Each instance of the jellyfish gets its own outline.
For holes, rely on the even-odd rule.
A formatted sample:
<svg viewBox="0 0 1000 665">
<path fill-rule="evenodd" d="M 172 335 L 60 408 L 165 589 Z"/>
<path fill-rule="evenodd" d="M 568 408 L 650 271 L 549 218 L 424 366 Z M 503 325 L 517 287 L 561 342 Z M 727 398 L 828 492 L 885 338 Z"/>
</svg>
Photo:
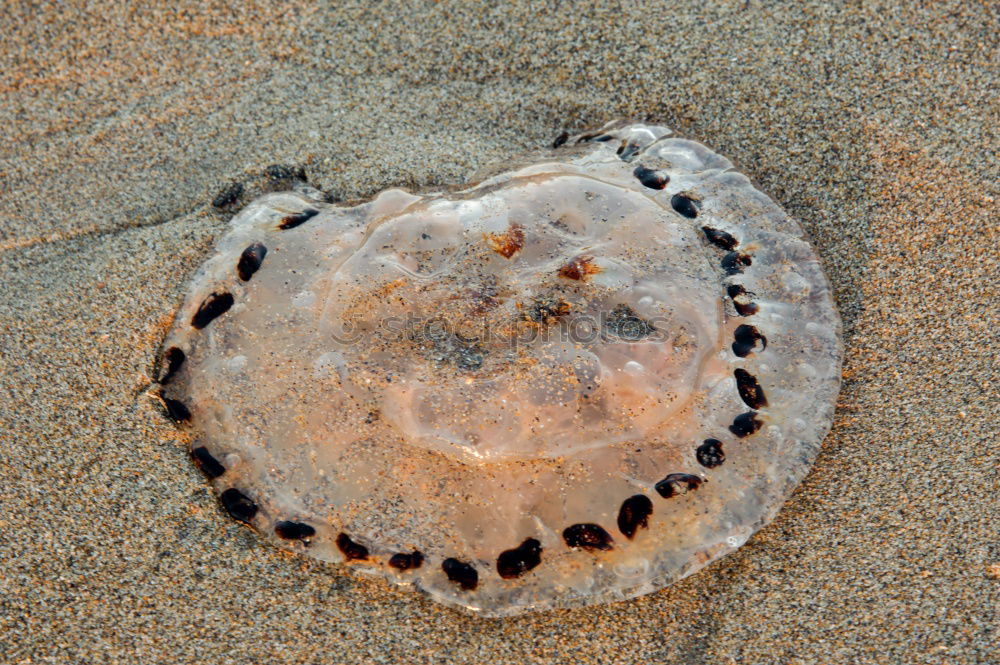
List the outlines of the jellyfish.
<svg viewBox="0 0 1000 665">
<path fill-rule="evenodd" d="M 331 203 L 307 187 L 263 195 L 235 215 L 211 256 L 194 276 L 161 351 L 160 393 L 167 415 L 186 432 L 192 458 L 214 486 L 225 512 L 280 547 L 422 591 L 438 601 L 489 617 L 623 600 L 658 590 L 738 548 L 774 515 L 808 470 L 832 421 L 841 365 L 840 323 L 828 281 L 800 226 L 723 157 L 660 126 L 616 121 L 587 134 L 559 136 L 552 148 L 509 161 L 466 184 L 417 193 L 392 188 L 363 203 Z"/>
</svg>

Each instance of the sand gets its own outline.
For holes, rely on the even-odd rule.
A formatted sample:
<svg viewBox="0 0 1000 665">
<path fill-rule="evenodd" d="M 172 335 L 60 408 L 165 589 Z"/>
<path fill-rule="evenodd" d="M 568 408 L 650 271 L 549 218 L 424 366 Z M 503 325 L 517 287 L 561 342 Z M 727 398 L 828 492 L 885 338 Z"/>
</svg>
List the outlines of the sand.
<svg viewBox="0 0 1000 665">
<path fill-rule="evenodd" d="M 710 0 L 696 3 L 638 3 L 626 12 L 610 4 L 506 3 L 497 8 L 440 3 L 312 7 L 296 2 L 239 9 L 156 2 L 140 10 L 98 1 L 89 9 L 8 3 L 0 17 L 0 414 L 0 662 L 7 663 L 783 663 L 997 663 L 1000 616 L 1000 460 L 997 344 L 998 14 L 986 2 L 783 3 Z M 666 590 L 631 602 L 496 621 L 466 616 L 405 592 L 276 550 L 224 517 L 159 406 L 147 396 L 156 351 L 188 279 L 224 230 L 231 212 L 212 208 L 212 199 L 228 182 L 244 182 L 247 198 L 269 185 L 263 170 L 272 163 L 303 166 L 313 184 L 344 199 L 368 196 L 389 185 L 417 186 L 460 181 L 493 162 L 622 115 L 657 120 L 728 155 L 803 224 L 828 269 L 845 322 L 845 380 L 836 421 L 813 470 L 777 518 L 739 551 Z"/>
</svg>

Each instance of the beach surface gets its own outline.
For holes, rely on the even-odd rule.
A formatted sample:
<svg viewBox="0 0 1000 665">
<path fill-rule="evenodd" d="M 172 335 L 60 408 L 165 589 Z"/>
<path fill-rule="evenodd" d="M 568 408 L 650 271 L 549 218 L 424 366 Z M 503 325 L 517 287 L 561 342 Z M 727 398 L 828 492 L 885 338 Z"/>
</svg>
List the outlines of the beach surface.
<svg viewBox="0 0 1000 665">
<path fill-rule="evenodd" d="M 1000 378 L 998 342 L 998 13 L 988 2 L 829 2 L 565 3 L 351 3 L 319 7 L 294 0 L 256 5 L 152 3 L 133 9 L 113 2 L 7 3 L 0 17 L 0 559 L 0 663 L 360 663 L 983 664 L 1000 662 Z M 390 185 L 417 188 L 464 181 L 481 168 L 621 116 L 660 122 L 730 158 L 804 226 L 827 269 L 843 316 L 846 356 L 837 418 L 813 469 L 776 518 L 741 549 L 667 589 L 629 602 L 494 620 L 465 615 L 386 584 L 277 550 L 225 517 L 151 390 L 159 347 L 188 281 L 241 205 L 269 186 L 268 165 L 301 166 L 314 186 L 345 200 L 367 197 Z M 228 210 L 211 205 L 219 192 L 237 181 L 245 192 Z"/>
</svg>

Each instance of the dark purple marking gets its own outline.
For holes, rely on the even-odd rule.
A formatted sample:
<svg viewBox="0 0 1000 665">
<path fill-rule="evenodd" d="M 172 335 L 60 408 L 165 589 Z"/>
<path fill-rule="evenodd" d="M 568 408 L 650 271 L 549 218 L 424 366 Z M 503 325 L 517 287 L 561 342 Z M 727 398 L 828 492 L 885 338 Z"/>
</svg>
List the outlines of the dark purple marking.
<svg viewBox="0 0 1000 665">
<path fill-rule="evenodd" d="M 582 548 L 589 551 L 598 550 L 612 550 L 613 539 L 607 531 L 597 524 L 589 523 L 573 524 L 563 531 L 563 539 L 569 547 Z"/>
<path fill-rule="evenodd" d="M 176 423 L 187 422 L 191 420 L 191 413 L 185 404 L 177 400 L 163 397 L 163 402 L 165 406 L 168 417 Z"/>
<path fill-rule="evenodd" d="M 736 284 L 732 284 L 727 287 L 727 294 L 732 300 L 738 314 L 742 316 L 750 316 L 759 312 L 759 306 L 750 300 L 753 294 L 749 293 L 742 285 Z"/>
<path fill-rule="evenodd" d="M 336 539 L 336 543 L 338 547 L 348 561 L 355 560 L 366 560 L 369 555 L 369 551 L 367 547 L 355 542 L 345 533 L 339 533 Z"/>
<path fill-rule="evenodd" d="M 760 343 L 760 351 L 766 350 L 767 341 L 757 328 L 751 325 L 742 324 L 734 330 L 734 340 L 732 347 L 734 354 L 741 358 L 746 357 L 757 350 L 757 344 Z"/>
<path fill-rule="evenodd" d="M 240 279 L 245 282 L 250 280 L 253 275 L 260 267 L 267 253 L 266 247 L 258 242 L 249 246 L 243 251 L 237 264 L 237 272 Z"/>
<path fill-rule="evenodd" d="M 315 216 L 320 212 L 318 210 L 311 208 L 307 208 L 301 212 L 284 217 L 279 224 L 279 229 L 284 230 L 290 229 L 299 226 Z"/>
<path fill-rule="evenodd" d="M 648 519 L 653 511 L 653 503 L 645 494 L 636 494 L 625 500 L 621 505 L 617 520 L 619 531 L 628 538 L 632 539 L 639 528 L 648 528 Z"/>
<path fill-rule="evenodd" d="M 740 438 L 748 437 L 760 429 L 763 423 L 757 416 L 756 412 L 747 412 L 737 416 L 729 429 L 733 434 Z"/>
<path fill-rule="evenodd" d="M 737 239 L 727 232 L 706 226 L 702 226 L 702 230 L 709 242 L 725 250 L 733 250 L 738 244 Z"/>
<path fill-rule="evenodd" d="M 734 372 L 737 384 L 738 391 L 742 400 L 750 407 L 754 409 L 758 409 L 767 405 L 768 403 L 763 390 L 756 378 L 743 368 L 737 368 Z"/>
<path fill-rule="evenodd" d="M 424 559 L 424 555 L 420 552 L 415 550 L 410 553 L 396 553 L 388 560 L 388 565 L 401 571 L 409 570 L 418 568 L 422 566 Z"/>
<path fill-rule="evenodd" d="M 234 488 L 230 488 L 221 493 L 219 498 L 221 503 L 224 508 L 232 518 L 240 522 L 249 523 L 258 512 L 258 506 L 250 499 L 241 492 Z"/>
<path fill-rule="evenodd" d="M 679 193 L 671 196 L 671 205 L 675 211 L 687 218 L 691 219 L 696 218 L 702 206 L 702 202 L 685 193 Z"/>
<path fill-rule="evenodd" d="M 641 151 L 641 146 L 635 143 L 630 143 L 623 140 L 616 153 L 622 161 L 629 162 Z"/>
<path fill-rule="evenodd" d="M 721 265 L 727 275 L 735 275 L 743 272 L 745 268 L 752 264 L 752 260 L 750 256 L 736 251 L 732 251 L 725 255 L 721 261 Z"/>
<path fill-rule="evenodd" d="M 633 170 L 633 174 L 643 186 L 652 189 L 663 190 L 669 181 L 669 177 L 663 173 L 640 165 Z"/>
<path fill-rule="evenodd" d="M 215 479 L 225 473 L 225 467 L 213 456 L 209 452 L 207 448 L 202 446 L 194 448 L 190 451 L 190 456 L 197 467 L 210 479 Z"/>
<path fill-rule="evenodd" d="M 191 325 L 197 329 L 203 329 L 215 319 L 229 310 L 232 306 L 234 302 L 233 296 L 228 293 L 213 293 L 204 300 L 197 311 L 192 318 Z"/>
<path fill-rule="evenodd" d="M 314 527 L 304 523 L 291 521 L 280 521 L 275 524 L 274 530 L 276 535 L 280 538 L 286 540 L 302 540 L 314 536 L 316 532 Z"/>
<path fill-rule="evenodd" d="M 713 438 L 706 439 L 696 450 L 696 458 L 701 465 L 707 468 L 714 468 L 720 466 L 725 460 L 725 455 L 722 446 L 722 442 Z"/>
<path fill-rule="evenodd" d="M 454 558 L 447 558 L 442 563 L 442 569 L 450 581 L 456 583 L 464 590 L 470 591 L 475 589 L 478 584 L 478 573 L 474 567 L 469 564 Z"/>
<path fill-rule="evenodd" d="M 167 383 L 179 370 L 187 358 L 185 354 L 179 347 L 171 347 L 164 353 L 163 361 L 166 365 L 165 371 L 159 380 L 160 385 Z"/>
<path fill-rule="evenodd" d="M 533 538 L 527 538 L 518 547 L 504 551 L 498 557 L 496 567 L 501 578 L 508 579 L 517 578 L 536 567 L 542 562 L 540 557 L 542 550 L 540 542 Z"/>
<path fill-rule="evenodd" d="M 656 491 L 664 498 L 669 498 L 695 490 L 702 484 L 703 480 L 698 476 L 692 474 L 680 473 L 674 473 L 667 476 L 655 485 Z"/>
</svg>

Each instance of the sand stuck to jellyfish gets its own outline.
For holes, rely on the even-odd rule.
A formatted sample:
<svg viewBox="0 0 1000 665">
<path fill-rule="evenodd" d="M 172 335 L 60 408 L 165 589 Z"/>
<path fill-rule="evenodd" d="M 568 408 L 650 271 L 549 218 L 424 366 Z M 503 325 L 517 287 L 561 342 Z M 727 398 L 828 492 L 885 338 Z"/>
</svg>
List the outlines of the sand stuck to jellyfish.
<svg viewBox="0 0 1000 665">
<path fill-rule="evenodd" d="M 774 515 L 810 466 L 831 423 L 840 377 L 839 318 L 819 262 L 798 225 L 724 158 L 697 143 L 674 137 L 665 127 L 618 123 L 589 134 L 558 139 L 552 150 L 507 164 L 507 170 L 470 185 L 417 194 L 393 188 L 360 205 L 329 204 L 307 190 L 267 194 L 241 211 L 195 278 L 164 346 L 161 381 L 166 412 L 190 434 L 192 457 L 215 486 L 226 512 L 282 547 L 426 591 L 433 599 L 489 616 L 626 599 L 662 588 L 738 547 Z"/>
</svg>

